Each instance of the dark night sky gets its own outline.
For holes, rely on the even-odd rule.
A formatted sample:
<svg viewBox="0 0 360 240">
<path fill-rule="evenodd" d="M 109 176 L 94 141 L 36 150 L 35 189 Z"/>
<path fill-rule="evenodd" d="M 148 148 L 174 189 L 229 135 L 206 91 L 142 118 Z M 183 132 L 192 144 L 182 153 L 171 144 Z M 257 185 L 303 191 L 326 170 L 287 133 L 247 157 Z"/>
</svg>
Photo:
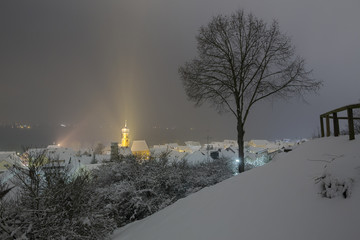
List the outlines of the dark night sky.
<svg viewBox="0 0 360 240">
<path fill-rule="evenodd" d="M 196 53 L 195 36 L 200 26 L 206 24 L 215 13 L 231 14 L 235 9 L 242 8 L 269 22 L 274 18 L 278 20 L 282 30 L 291 36 L 299 54 L 306 59 L 309 67 L 314 69 L 313 77 L 324 81 L 324 85 L 318 95 L 307 97 L 308 105 L 299 99 L 261 103 L 254 109 L 247 124 L 247 138 L 270 139 L 289 137 L 311 137 L 319 125 L 319 114 L 343 105 L 358 102 L 360 98 L 359 60 L 360 56 L 360 2 L 356 0 L 335 1 L 331 0 L 225 0 L 221 1 L 209 0 L 173 0 L 93 1 L 30 1 L 4 0 L 0 3 L 0 122 L 24 121 L 33 123 L 76 124 L 80 127 L 90 124 L 115 126 L 117 133 L 127 119 L 135 137 L 140 138 L 154 126 L 188 129 L 192 127 L 198 129 L 199 138 L 235 138 L 235 121 L 230 114 L 218 115 L 215 110 L 205 106 L 196 109 L 186 98 L 177 70 L 180 65 L 194 57 Z"/>
</svg>

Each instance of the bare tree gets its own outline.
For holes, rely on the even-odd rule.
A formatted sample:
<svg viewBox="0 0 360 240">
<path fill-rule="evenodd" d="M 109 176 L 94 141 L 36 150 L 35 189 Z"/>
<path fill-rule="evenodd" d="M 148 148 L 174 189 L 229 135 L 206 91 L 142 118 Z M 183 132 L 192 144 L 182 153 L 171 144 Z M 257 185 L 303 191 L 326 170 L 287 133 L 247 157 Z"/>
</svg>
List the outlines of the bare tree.
<svg viewBox="0 0 360 240">
<path fill-rule="evenodd" d="M 213 18 L 208 25 L 201 27 L 197 38 L 198 57 L 178 68 L 188 99 L 199 105 L 208 102 L 215 106 L 219 112 L 229 111 L 237 118 L 237 126 L 240 164 L 239 165 L 239 172 L 244 172 L 244 127 L 250 111 L 254 104 L 265 98 L 272 96 L 289 97 L 297 94 L 301 96 L 305 93 L 311 91 L 317 91 L 322 83 L 310 78 L 310 71 L 305 68 L 305 60 L 295 54 L 295 48 L 291 43 L 291 39 L 280 31 L 278 22 L 274 20 L 270 26 L 263 21 L 250 14 L 246 15 L 243 10 L 239 10 L 230 16 L 217 15 Z"/>
</svg>

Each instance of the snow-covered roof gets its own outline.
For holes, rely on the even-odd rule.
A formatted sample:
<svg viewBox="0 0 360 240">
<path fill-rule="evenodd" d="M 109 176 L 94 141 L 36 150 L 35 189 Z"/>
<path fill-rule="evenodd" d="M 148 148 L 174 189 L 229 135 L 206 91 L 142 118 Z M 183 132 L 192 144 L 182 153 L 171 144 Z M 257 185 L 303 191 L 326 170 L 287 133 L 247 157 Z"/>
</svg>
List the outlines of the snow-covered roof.
<svg viewBox="0 0 360 240">
<path fill-rule="evenodd" d="M 250 146 L 246 148 L 246 152 L 251 153 L 256 153 L 254 154 L 259 153 L 267 152 L 267 149 L 263 147 L 256 147 Z"/>
<path fill-rule="evenodd" d="M 248 144 L 255 147 L 264 147 L 270 144 L 271 143 L 267 140 L 250 140 Z"/>
<path fill-rule="evenodd" d="M 236 149 L 229 147 L 230 148 L 222 149 L 220 156 L 220 157 L 228 159 L 230 159 L 234 160 L 238 158 L 238 149 Z"/>
<path fill-rule="evenodd" d="M 132 152 L 145 151 L 149 151 L 149 150 L 148 146 L 145 140 L 135 140 L 137 141 L 133 141 L 133 143 L 131 149 Z"/>
<path fill-rule="evenodd" d="M 4 160 L 10 158 L 12 156 L 16 155 L 16 152 L 8 151 L 3 151 L 5 152 L 0 152 L 0 160 Z"/>
<path fill-rule="evenodd" d="M 160 157 L 163 153 L 168 153 L 167 157 L 168 157 L 169 162 L 176 162 L 181 160 L 189 154 L 190 153 L 184 152 L 180 152 L 173 149 L 166 148 L 162 147 L 163 148 L 157 147 L 153 148 L 151 148 L 151 155 L 155 157 L 156 158 Z"/>
<path fill-rule="evenodd" d="M 205 152 L 199 150 L 187 155 L 185 158 L 188 162 L 194 164 L 206 161 L 211 159 L 210 154 L 210 153 L 208 154 Z"/>
<path fill-rule="evenodd" d="M 193 151 L 191 147 L 187 146 L 179 146 L 174 149 L 175 150 L 181 152 L 192 152 Z"/>
<path fill-rule="evenodd" d="M 58 145 L 49 145 L 48 144 L 47 149 L 54 148 L 60 148 L 60 146 Z"/>
<path fill-rule="evenodd" d="M 236 140 L 224 140 L 223 143 L 224 141 L 224 145 L 225 143 L 228 147 L 233 146 L 238 146 L 238 144 Z"/>
<path fill-rule="evenodd" d="M 19 165 L 23 165 L 20 158 L 16 155 L 16 152 L 0 152 L 0 173 L 3 172 L 7 171 L 7 167 L 15 164 Z"/>
</svg>

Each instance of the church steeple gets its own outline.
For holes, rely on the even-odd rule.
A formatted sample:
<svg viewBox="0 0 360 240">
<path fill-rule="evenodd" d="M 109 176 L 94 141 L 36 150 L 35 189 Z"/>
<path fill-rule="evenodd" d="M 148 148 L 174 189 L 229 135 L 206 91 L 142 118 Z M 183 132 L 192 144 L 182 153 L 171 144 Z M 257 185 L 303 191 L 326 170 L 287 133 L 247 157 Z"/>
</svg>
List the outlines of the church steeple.
<svg viewBox="0 0 360 240">
<path fill-rule="evenodd" d="M 121 147 L 127 147 L 125 148 L 129 147 L 129 128 L 127 128 L 127 121 L 125 121 L 125 125 L 123 129 L 122 127 L 122 136 Z"/>
</svg>

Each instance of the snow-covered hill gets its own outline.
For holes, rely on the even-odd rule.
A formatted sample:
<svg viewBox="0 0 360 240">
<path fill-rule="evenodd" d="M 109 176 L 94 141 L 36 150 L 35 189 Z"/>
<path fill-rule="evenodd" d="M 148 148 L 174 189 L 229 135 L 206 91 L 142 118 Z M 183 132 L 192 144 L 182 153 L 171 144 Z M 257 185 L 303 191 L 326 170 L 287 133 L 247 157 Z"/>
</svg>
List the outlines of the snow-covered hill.
<svg viewBox="0 0 360 240">
<path fill-rule="evenodd" d="M 112 238 L 116 240 L 174 240 L 178 239 L 187 240 L 210 240 L 257 239 L 275 240 L 348 239 L 360 239 L 360 135 L 356 140 L 350 141 L 345 137 L 316 139 L 303 144 L 291 152 L 281 154 L 267 165 L 245 172 L 214 186 L 202 190 L 185 198 L 145 219 L 126 226 L 116 231 Z"/>
</svg>

